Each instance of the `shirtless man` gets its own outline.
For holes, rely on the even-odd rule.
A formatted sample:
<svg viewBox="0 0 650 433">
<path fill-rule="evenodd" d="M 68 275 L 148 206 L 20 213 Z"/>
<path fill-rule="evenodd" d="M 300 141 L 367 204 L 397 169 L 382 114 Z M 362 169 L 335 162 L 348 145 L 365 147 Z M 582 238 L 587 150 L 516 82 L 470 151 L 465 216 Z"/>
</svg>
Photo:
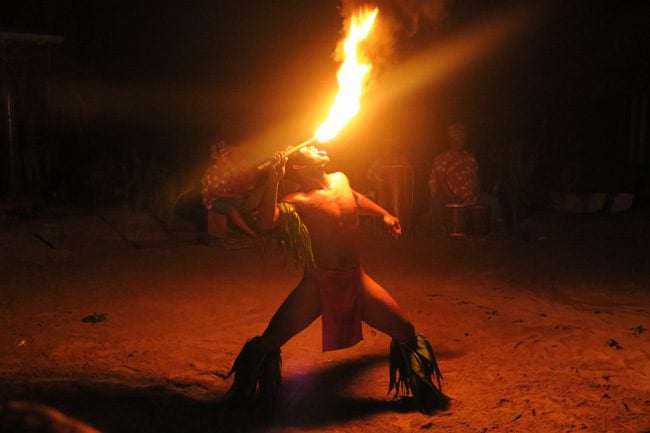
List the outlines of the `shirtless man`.
<svg viewBox="0 0 650 433">
<path fill-rule="evenodd" d="M 281 381 L 280 370 L 280 347 L 322 315 L 323 325 L 323 351 L 351 347 L 362 339 L 361 328 L 362 321 L 392 337 L 390 360 L 390 391 L 395 389 L 395 396 L 413 394 L 419 410 L 427 414 L 448 404 L 448 399 L 440 390 L 440 373 L 430 345 L 422 335 L 416 334 L 413 326 L 387 291 L 367 275 L 360 267 L 359 213 L 379 216 L 391 232 L 398 237 L 402 234 L 399 220 L 375 203 L 352 189 L 344 173 L 326 173 L 325 168 L 329 161 L 327 153 L 312 146 L 302 149 L 287 162 L 283 157 L 270 169 L 259 210 L 259 225 L 261 230 L 271 230 L 277 227 L 282 216 L 278 204 L 278 187 L 284 176 L 300 185 L 299 191 L 283 197 L 280 202 L 292 204 L 310 233 L 315 265 L 305 269 L 302 280 L 277 310 L 263 334 L 248 341 L 237 358 L 230 373 L 236 375 L 233 384 L 226 397 L 226 403 L 239 406 L 270 403 Z"/>
</svg>

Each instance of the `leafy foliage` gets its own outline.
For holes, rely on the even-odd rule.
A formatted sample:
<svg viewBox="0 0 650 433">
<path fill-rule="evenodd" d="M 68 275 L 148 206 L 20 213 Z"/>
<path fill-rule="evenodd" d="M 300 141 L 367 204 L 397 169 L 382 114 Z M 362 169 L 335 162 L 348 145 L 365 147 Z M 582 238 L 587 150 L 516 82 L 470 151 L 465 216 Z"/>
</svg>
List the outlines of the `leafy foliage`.
<svg viewBox="0 0 650 433">
<path fill-rule="evenodd" d="M 286 252 L 287 256 L 291 256 L 296 264 L 304 268 L 313 268 L 315 263 L 309 231 L 292 205 L 287 203 L 279 203 L 278 205 L 280 212 L 280 223 L 279 227 L 281 239 Z"/>
</svg>

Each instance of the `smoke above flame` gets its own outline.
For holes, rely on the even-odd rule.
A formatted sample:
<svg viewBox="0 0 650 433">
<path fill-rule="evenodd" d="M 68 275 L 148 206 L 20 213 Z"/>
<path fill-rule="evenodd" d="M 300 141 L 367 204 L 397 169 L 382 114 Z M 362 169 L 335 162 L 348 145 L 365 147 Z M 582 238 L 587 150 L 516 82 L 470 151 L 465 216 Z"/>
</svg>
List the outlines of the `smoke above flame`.
<svg viewBox="0 0 650 433">
<path fill-rule="evenodd" d="M 376 7 L 381 10 L 384 21 L 392 21 L 392 26 L 391 31 L 405 37 L 411 36 L 419 30 L 436 26 L 447 16 L 446 7 L 448 0 L 344 0 L 340 9 L 341 13 L 344 17 L 349 16 L 351 12 L 362 7 Z"/>
<path fill-rule="evenodd" d="M 394 61 L 393 57 L 396 46 L 400 40 L 410 39 L 418 34 L 423 35 L 429 35 L 441 28 L 448 16 L 447 10 L 450 2 L 449 0 L 343 0 L 340 10 L 341 15 L 345 17 L 350 16 L 352 12 L 362 7 L 377 7 L 381 12 L 381 25 L 373 31 L 373 40 L 372 45 L 369 49 L 369 53 L 376 68 L 380 69 Z"/>
<path fill-rule="evenodd" d="M 345 20 L 345 35 L 335 53 L 335 60 L 342 61 L 337 77 L 339 91 L 329 113 L 327 120 L 318 128 L 314 137 L 318 142 L 322 143 L 332 140 L 338 133 L 360 109 L 362 96 L 369 86 L 370 74 L 374 64 L 380 68 L 391 59 L 394 43 L 400 37 L 411 37 L 423 26 L 432 27 L 444 17 L 445 0 L 379 0 L 371 1 L 347 0 L 342 3 L 340 11 Z M 382 12 L 381 26 L 374 26 L 380 8 Z M 372 43 L 365 42 L 372 28 Z M 367 59 L 372 59 L 371 65 Z"/>
</svg>

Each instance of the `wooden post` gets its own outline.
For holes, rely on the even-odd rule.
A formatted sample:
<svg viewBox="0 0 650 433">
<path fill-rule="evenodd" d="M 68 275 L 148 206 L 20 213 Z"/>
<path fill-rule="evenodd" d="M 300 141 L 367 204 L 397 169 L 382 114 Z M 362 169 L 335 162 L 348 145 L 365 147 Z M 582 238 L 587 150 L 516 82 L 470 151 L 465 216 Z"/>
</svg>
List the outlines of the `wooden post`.
<svg viewBox="0 0 650 433">
<path fill-rule="evenodd" d="M 13 107 L 12 103 L 11 92 L 7 89 L 6 96 L 6 107 L 7 129 L 8 158 L 9 168 L 9 191 L 10 195 L 14 195 L 17 191 L 18 186 L 17 183 L 17 165 L 16 156 L 15 139 L 14 128 Z"/>
</svg>

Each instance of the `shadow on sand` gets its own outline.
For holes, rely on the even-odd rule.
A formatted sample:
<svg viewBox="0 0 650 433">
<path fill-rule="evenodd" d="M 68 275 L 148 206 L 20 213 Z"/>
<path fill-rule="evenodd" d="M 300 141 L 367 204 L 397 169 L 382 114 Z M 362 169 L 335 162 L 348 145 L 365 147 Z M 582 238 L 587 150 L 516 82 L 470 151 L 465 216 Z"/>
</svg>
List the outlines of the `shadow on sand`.
<svg viewBox="0 0 650 433">
<path fill-rule="evenodd" d="M 373 384 L 372 389 L 368 389 L 368 394 L 376 395 L 376 398 L 358 397 L 351 396 L 349 391 L 350 383 L 359 377 L 362 371 L 379 363 L 386 365 L 386 374 L 389 375 L 386 356 L 372 355 L 342 362 L 320 370 L 299 375 L 290 376 L 284 380 L 281 392 L 273 409 L 267 413 L 237 413 L 221 411 L 217 418 L 217 432 L 262 432 L 270 428 L 287 427 L 292 426 L 315 427 L 346 422 L 365 418 L 372 415 L 384 412 L 410 412 L 416 410 L 410 398 L 391 400 L 380 384 Z"/>
<path fill-rule="evenodd" d="M 132 387 L 127 384 L 95 383 L 84 380 L 82 381 L 52 381 L 22 384 L 0 384 L 0 394 L 3 400 L 23 400 L 43 404 L 52 407 L 105 433 L 131 432 L 148 433 L 213 432 L 217 401 L 210 402 L 198 401 L 161 386 L 143 387 Z"/>
<path fill-rule="evenodd" d="M 392 401 L 379 384 L 374 384 L 367 392 L 377 398 L 352 397 L 346 392 L 351 382 L 357 379 L 363 370 L 379 363 L 386 364 L 386 356 L 368 356 L 339 363 L 317 371 L 299 375 L 286 376 L 274 409 L 265 413 L 248 411 L 238 413 L 225 410 L 217 401 L 221 396 L 210 401 L 200 401 L 163 387 L 134 388 L 124 384 L 92 383 L 83 383 L 79 381 L 56 381 L 25 384 L 0 384 L 0 392 L 4 399 L 25 400 L 44 404 L 57 409 L 106 433 L 136 432 L 143 433 L 191 433 L 258 432 L 290 426 L 314 427 L 361 419 L 382 412 L 409 412 L 415 410 L 410 399 Z"/>
</svg>

